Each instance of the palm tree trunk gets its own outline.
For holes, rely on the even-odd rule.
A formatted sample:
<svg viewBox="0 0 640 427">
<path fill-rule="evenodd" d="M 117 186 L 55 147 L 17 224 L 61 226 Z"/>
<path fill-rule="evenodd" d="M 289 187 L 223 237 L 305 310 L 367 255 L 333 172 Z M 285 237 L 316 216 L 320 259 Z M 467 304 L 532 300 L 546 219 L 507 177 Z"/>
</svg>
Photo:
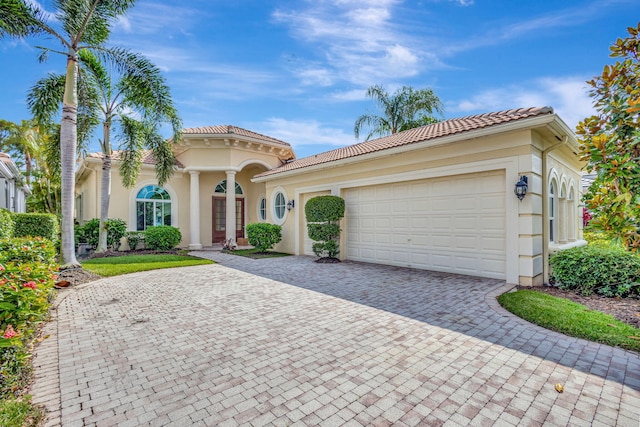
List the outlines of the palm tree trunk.
<svg viewBox="0 0 640 427">
<path fill-rule="evenodd" d="M 111 122 L 108 120 L 103 123 L 103 158 L 101 182 L 100 207 L 100 215 L 99 240 L 96 252 L 104 252 L 107 250 L 108 232 L 106 225 L 108 219 L 108 215 L 111 187 L 111 167 L 112 161 L 110 141 L 110 128 Z"/>
<path fill-rule="evenodd" d="M 74 222 L 74 198 L 75 176 L 75 165 L 77 141 L 77 52 L 70 51 L 67 61 L 66 80 L 60 134 L 61 178 L 61 200 L 62 204 L 61 237 L 62 266 L 67 268 L 79 265 L 75 253 Z"/>
</svg>

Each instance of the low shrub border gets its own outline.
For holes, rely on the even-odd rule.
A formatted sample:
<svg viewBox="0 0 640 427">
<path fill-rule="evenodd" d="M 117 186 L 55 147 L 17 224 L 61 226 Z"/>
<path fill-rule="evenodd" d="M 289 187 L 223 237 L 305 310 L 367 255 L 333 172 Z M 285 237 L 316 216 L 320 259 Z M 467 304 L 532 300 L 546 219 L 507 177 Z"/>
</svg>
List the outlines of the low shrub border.
<svg viewBox="0 0 640 427">
<path fill-rule="evenodd" d="M 15 238 L 0 240 L 0 409 L 0 425 L 15 426 L 24 425 L 27 421 L 36 422 L 42 415 L 41 411 L 30 405 L 29 397 L 23 394 L 29 381 L 31 373 L 30 356 L 29 352 L 39 324 L 45 321 L 51 301 L 56 270 L 54 245 L 50 240 L 39 238 Z"/>
<path fill-rule="evenodd" d="M 584 295 L 596 293 L 607 296 L 634 297 L 640 296 L 640 255 L 626 251 L 620 248 L 601 245 L 589 245 L 582 247 L 569 249 L 553 255 L 550 260 L 552 271 L 552 278 L 559 287 L 572 290 Z"/>
</svg>

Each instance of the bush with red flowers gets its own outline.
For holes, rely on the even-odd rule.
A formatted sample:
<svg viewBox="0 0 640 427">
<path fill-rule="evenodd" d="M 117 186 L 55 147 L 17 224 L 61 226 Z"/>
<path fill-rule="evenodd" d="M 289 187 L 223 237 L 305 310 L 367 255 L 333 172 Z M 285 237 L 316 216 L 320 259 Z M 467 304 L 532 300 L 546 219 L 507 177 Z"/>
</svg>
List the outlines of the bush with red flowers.
<svg viewBox="0 0 640 427">
<path fill-rule="evenodd" d="M 42 238 L 14 238 L 12 239 L 0 239 L 0 397 L 4 398 L 18 394 L 23 388 L 28 377 L 28 344 L 34 338 L 38 325 L 46 319 L 52 294 L 56 271 L 54 243 Z"/>
</svg>

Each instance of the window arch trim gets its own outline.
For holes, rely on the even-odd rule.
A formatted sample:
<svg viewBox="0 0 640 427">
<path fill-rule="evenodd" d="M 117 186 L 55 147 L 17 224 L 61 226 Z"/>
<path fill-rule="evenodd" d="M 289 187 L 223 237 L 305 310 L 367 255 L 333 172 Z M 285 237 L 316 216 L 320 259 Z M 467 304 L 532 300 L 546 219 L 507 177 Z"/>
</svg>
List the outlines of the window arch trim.
<svg viewBox="0 0 640 427">
<path fill-rule="evenodd" d="M 137 231 L 137 197 L 141 190 L 148 186 L 158 186 L 156 180 L 141 180 L 129 194 L 129 204 L 128 227 L 129 231 Z M 164 184 L 162 187 L 170 197 L 171 226 L 177 227 L 178 221 L 178 212 L 180 201 L 176 192 L 170 184 Z"/>
<path fill-rule="evenodd" d="M 215 194 L 226 194 L 227 192 L 227 180 L 225 179 L 223 180 L 222 180 L 215 186 L 214 191 Z M 235 184 L 235 194 L 238 195 L 244 195 L 243 189 L 242 188 L 240 184 L 236 181 Z"/>
</svg>

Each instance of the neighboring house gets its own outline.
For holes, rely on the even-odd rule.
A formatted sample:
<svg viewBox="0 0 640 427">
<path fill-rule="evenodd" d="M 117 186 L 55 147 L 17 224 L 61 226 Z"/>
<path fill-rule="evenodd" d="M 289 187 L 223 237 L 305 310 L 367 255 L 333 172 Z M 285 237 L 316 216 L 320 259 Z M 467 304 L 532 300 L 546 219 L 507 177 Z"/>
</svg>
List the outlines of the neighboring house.
<svg viewBox="0 0 640 427">
<path fill-rule="evenodd" d="M 128 190 L 121 186 L 115 161 L 109 217 L 126 219 L 132 231 L 156 224 L 169 224 L 181 228 L 184 246 L 196 249 L 231 238 L 243 238 L 245 224 L 264 221 L 282 225 L 283 239 L 276 249 L 289 253 L 313 255 L 305 224 L 304 205 L 313 196 L 335 194 L 347 201 L 339 254 L 344 259 L 488 277 L 526 285 L 539 285 L 548 280 L 548 253 L 583 243 L 579 208 L 581 162 L 577 157 L 578 144 L 571 130 L 549 107 L 503 111 L 449 120 L 296 160 L 288 143 L 229 125 L 186 129 L 182 140 L 175 148 L 179 169 L 163 188 L 155 186 L 153 159 L 149 158 L 134 189 Z M 86 157 L 77 174 L 78 219 L 84 221 L 98 216 L 100 155 Z M 524 176 L 528 181 L 528 191 L 521 202 L 514 193 L 515 185 Z"/>
<path fill-rule="evenodd" d="M 6 153 L 0 152 L 0 207 L 15 212 L 23 213 L 26 212 L 26 199 L 30 192 L 28 186 L 24 184 L 24 179 L 20 171 L 10 156 Z"/>
</svg>

